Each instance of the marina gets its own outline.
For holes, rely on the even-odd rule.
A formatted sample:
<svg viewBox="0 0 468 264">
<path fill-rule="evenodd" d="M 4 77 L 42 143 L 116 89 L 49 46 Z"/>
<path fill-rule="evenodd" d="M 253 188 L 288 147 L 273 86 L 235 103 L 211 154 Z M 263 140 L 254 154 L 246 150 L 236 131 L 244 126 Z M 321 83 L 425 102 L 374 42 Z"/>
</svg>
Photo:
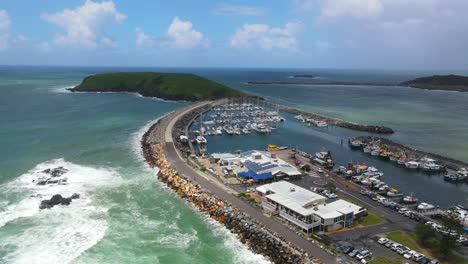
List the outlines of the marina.
<svg viewBox="0 0 468 264">
<path fill-rule="evenodd" d="M 415 197 L 419 203 L 425 202 L 441 208 L 447 208 L 459 204 L 464 204 L 468 193 L 468 185 L 461 182 L 454 183 L 445 180 L 445 170 L 430 171 L 419 169 L 410 169 L 403 165 L 398 165 L 398 162 L 390 161 L 389 155 L 383 158 L 372 156 L 368 151 L 352 151 L 357 149 L 347 142 L 357 137 L 359 132 L 332 126 L 326 127 L 311 126 L 305 129 L 302 121 L 297 120 L 294 115 L 279 110 L 278 114 L 284 118 L 284 122 L 276 123 L 277 129 L 270 133 L 252 133 L 242 136 L 231 136 L 226 133 L 221 135 L 208 137 L 208 142 L 202 150 L 207 153 L 245 151 L 251 149 L 264 149 L 269 145 L 286 146 L 293 149 L 298 148 L 308 153 L 320 152 L 325 149 L 332 153 L 336 169 L 342 166 L 346 168 L 350 163 L 355 165 L 366 164 L 370 169 L 363 175 L 364 184 L 368 185 L 383 182 L 377 186 L 391 196 L 403 199 L 407 196 Z M 197 124 L 193 124 L 191 130 L 197 130 Z M 432 195 L 435 193 L 444 193 L 444 196 Z M 389 192 L 394 187 L 397 192 Z M 415 199 L 407 197 L 408 202 Z M 430 164 L 436 163 L 428 160 Z M 386 153 L 379 150 L 378 153 Z"/>
</svg>

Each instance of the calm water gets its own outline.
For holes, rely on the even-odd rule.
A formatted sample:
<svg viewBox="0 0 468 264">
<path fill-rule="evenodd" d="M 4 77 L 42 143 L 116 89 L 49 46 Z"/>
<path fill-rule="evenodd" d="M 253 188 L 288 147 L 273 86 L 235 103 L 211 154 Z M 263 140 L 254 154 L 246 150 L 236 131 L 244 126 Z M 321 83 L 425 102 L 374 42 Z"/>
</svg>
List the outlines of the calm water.
<svg viewBox="0 0 468 264">
<path fill-rule="evenodd" d="M 186 203 L 160 186 L 154 178 L 154 173 L 143 164 L 138 141 L 148 125 L 157 118 L 186 104 L 150 99 L 127 94 L 112 94 L 68 93 L 63 88 L 78 84 L 83 77 L 93 73 L 123 70 L 149 70 L 179 72 L 194 72 L 244 90 L 291 105 L 364 123 L 385 124 L 397 129 L 397 134 L 390 136 L 394 140 L 468 161 L 467 147 L 468 141 L 467 115 L 468 94 L 429 91 L 400 88 L 396 89 L 367 87 L 252 86 L 243 84 L 248 80 L 282 80 L 299 71 L 186 69 L 64 68 L 14 67 L 0 67 L 0 255 L 0 263 L 96 263 L 149 263 L 257 263 L 265 261 L 262 257 L 251 253 L 223 228 L 198 214 Z M 377 160 L 368 160 L 358 152 L 352 152 L 339 145 L 340 138 L 354 136 L 355 132 L 334 127 L 323 130 L 305 128 L 288 117 L 282 128 L 267 138 L 260 136 L 229 138 L 221 142 L 210 141 L 209 149 L 232 150 L 243 148 L 263 148 L 270 143 L 296 145 L 308 151 L 314 152 L 322 147 L 332 150 L 338 162 L 357 160 L 375 165 L 384 171 L 387 183 L 398 185 L 404 191 L 411 189 L 421 193 L 420 197 L 430 201 L 431 196 L 439 195 L 447 198 L 439 205 L 454 204 L 467 195 L 466 186 L 457 186 L 445 183 L 440 177 L 408 174 Z M 329 71 L 317 71 L 320 77 L 333 79 L 392 82 L 408 79 L 413 74 L 399 73 Z M 53 187 L 39 187 L 30 183 L 39 170 L 62 165 L 68 169 L 68 185 Z M 56 207 L 51 210 L 38 211 L 39 195 L 47 197 L 57 193 L 67 196 L 75 192 L 83 196 L 65 208 Z"/>
</svg>

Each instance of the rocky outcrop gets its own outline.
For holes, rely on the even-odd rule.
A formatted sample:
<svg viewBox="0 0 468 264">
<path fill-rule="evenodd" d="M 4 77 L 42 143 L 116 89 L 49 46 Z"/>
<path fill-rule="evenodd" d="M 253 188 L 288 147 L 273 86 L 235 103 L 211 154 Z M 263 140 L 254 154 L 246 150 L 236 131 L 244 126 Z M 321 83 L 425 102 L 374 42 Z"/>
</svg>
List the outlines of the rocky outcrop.
<svg viewBox="0 0 468 264">
<path fill-rule="evenodd" d="M 53 195 L 50 200 L 45 200 L 41 201 L 41 203 L 39 207 L 41 209 L 49 209 L 57 205 L 70 205 L 73 199 L 77 199 L 81 196 L 78 194 L 74 193 L 73 195 L 67 198 L 63 197 L 59 194 Z"/>
<path fill-rule="evenodd" d="M 42 171 L 40 173 L 37 178 L 33 180 L 34 183 L 38 185 L 59 184 L 66 184 L 67 180 L 67 177 L 61 177 L 69 171 L 66 168 L 62 167 L 59 167 L 55 168 L 49 168 Z"/>
</svg>

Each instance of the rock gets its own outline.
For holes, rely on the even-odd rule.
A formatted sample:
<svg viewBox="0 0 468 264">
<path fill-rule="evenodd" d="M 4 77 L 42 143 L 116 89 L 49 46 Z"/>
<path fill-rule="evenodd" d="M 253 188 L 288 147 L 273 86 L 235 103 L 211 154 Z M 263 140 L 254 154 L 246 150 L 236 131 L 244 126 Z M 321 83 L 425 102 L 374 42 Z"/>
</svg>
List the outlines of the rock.
<svg viewBox="0 0 468 264">
<path fill-rule="evenodd" d="M 55 206 L 56 205 L 68 205 L 71 203 L 72 199 L 77 199 L 79 198 L 79 194 L 74 193 L 71 197 L 65 198 L 63 197 L 59 194 L 53 195 L 50 200 L 45 200 L 41 201 L 41 203 L 39 207 L 41 209 L 49 209 Z"/>
</svg>

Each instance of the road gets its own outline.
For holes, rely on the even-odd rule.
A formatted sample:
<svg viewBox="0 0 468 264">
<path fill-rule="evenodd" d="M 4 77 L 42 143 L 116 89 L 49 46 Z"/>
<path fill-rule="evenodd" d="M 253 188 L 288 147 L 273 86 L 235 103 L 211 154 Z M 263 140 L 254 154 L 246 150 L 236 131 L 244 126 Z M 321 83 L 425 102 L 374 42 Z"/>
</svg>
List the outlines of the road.
<svg viewBox="0 0 468 264">
<path fill-rule="evenodd" d="M 266 216 L 261 212 L 239 198 L 227 192 L 216 183 L 200 175 L 181 158 L 177 151 L 173 141 L 171 133 L 176 120 L 195 107 L 191 106 L 174 115 L 173 119 L 171 120 L 166 128 L 165 135 L 166 143 L 165 141 L 164 147 L 167 157 L 173 168 L 186 177 L 199 184 L 207 190 L 215 194 L 220 198 L 230 203 L 242 211 L 280 236 L 289 241 L 309 254 L 309 255 L 319 259 L 325 263 L 340 263 L 340 258 L 331 256 L 325 251 L 317 247 L 309 241 L 290 230 L 285 226 L 274 220 Z"/>
</svg>

